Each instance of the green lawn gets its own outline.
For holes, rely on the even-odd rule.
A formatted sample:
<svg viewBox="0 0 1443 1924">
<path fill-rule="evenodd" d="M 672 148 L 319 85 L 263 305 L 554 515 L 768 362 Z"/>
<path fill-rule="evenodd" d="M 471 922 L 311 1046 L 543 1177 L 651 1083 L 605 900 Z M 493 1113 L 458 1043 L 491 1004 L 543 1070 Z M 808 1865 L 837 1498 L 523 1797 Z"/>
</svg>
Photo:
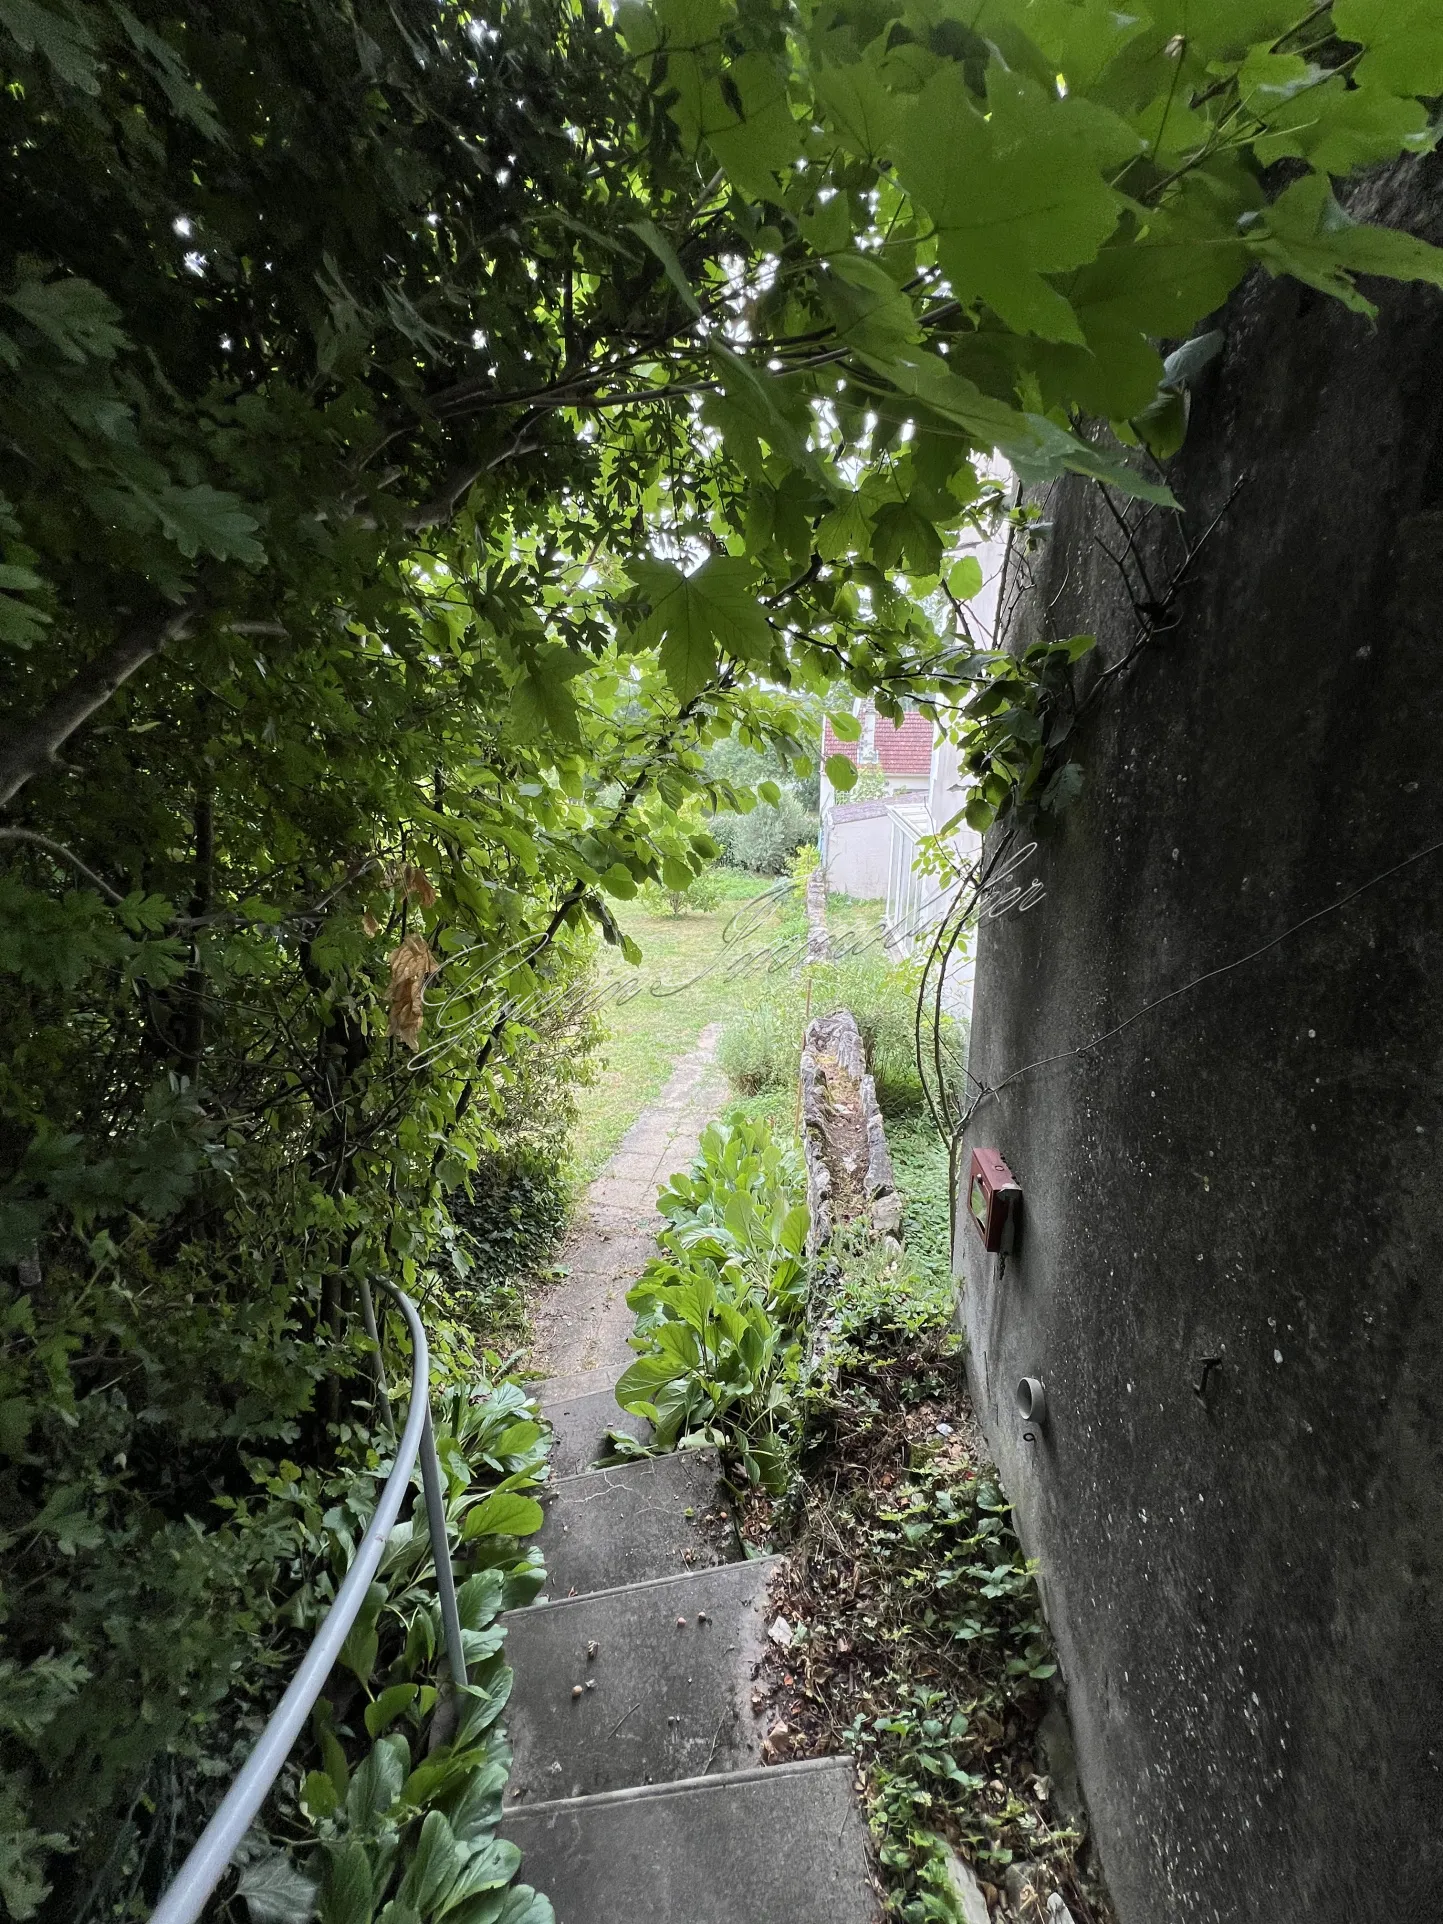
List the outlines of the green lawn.
<svg viewBox="0 0 1443 1924">
<path fill-rule="evenodd" d="M 677 1059 L 693 1046 L 701 1030 L 736 1006 L 736 987 L 724 978 L 727 946 L 722 937 L 740 908 L 772 886 L 770 878 L 730 873 L 721 878 L 727 896 L 714 911 L 652 914 L 639 902 L 613 904 L 620 925 L 642 950 L 643 962 L 633 969 L 610 952 L 601 964 L 618 986 L 629 992 L 628 999 L 604 1002 L 599 1015 L 609 1034 L 599 1054 L 600 1076 L 580 1097 L 578 1122 L 573 1135 L 573 1179 L 579 1188 L 590 1182 L 615 1149 L 629 1126 L 662 1089 Z M 769 931 L 779 926 L 774 917 L 766 923 Z"/>
<path fill-rule="evenodd" d="M 726 895 L 715 911 L 653 914 L 639 901 L 613 904 L 619 924 L 643 951 L 642 965 L 631 968 L 610 950 L 600 965 L 626 999 L 605 1001 L 599 1012 L 608 1036 L 600 1051 L 598 1080 L 581 1092 L 573 1141 L 572 1179 L 579 1192 L 596 1176 L 636 1117 L 658 1096 L 676 1063 L 710 1022 L 725 1020 L 763 991 L 765 978 L 754 972 L 741 982 L 726 975 L 734 949 L 760 947 L 783 936 L 799 937 L 806 927 L 799 896 L 760 909 L 748 929 L 736 928 L 738 912 L 776 886 L 772 878 L 723 872 L 718 876 Z M 768 1091 L 727 1107 L 729 1113 L 763 1114 L 783 1134 L 793 1129 L 794 1091 Z M 833 936 L 850 927 L 871 928 L 877 922 L 881 904 L 833 895 L 827 918 Z"/>
</svg>

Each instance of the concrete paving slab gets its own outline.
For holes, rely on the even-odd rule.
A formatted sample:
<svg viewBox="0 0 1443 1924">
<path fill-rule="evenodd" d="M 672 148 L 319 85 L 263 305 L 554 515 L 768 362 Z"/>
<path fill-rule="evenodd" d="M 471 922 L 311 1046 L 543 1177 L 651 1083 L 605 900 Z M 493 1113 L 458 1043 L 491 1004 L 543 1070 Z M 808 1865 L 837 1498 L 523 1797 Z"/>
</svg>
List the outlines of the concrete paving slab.
<svg viewBox="0 0 1443 1924">
<path fill-rule="evenodd" d="M 511 1611 L 502 1618 L 516 1682 L 505 1720 L 516 1758 L 507 1794 L 509 1800 L 591 1795 L 602 1791 L 750 1767 L 759 1762 L 764 1733 L 750 1697 L 765 1647 L 768 1582 L 781 1559 L 769 1557 Z"/>
<path fill-rule="evenodd" d="M 653 1149 L 644 1146 L 630 1147 L 624 1146 L 608 1165 L 605 1181 L 609 1185 L 620 1183 L 649 1190 L 659 1163 L 665 1154 L 670 1137 L 666 1137 Z"/>
<path fill-rule="evenodd" d="M 627 1287 L 654 1251 L 654 1239 L 648 1228 L 625 1234 L 603 1229 L 595 1233 L 573 1251 L 567 1251 L 567 1277 L 553 1287 L 564 1293 L 569 1283 L 581 1278 L 601 1278 L 607 1281 L 622 1280 Z"/>
<path fill-rule="evenodd" d="M 655 1250 L 655 1226 L 627 1217 L 618 1224 L 592 1225 L 592 1232 L 580 1245 L 565 1252 L 571 1273 L 536 1298 L 532 1315 L 538 1335 L 532 1351 L 553 1376 L 570 1375 L 597 1368 L 609 1369 L 613 1382 L 632 1359 L 626 1343 L 635 1319 L 626 1304 L 626 1293 Z"/>
<path fill-rule="evenodd" d="M 875 1924 L 882 1912 L 869 1874 L 866 1832 L 853 1790 L 853 1766 L 847 1759 L 823 1759 L 509 1810 L 500 1831 L 523 1851 L 522 1877 L 550 1896 L 558 1924 Z"/>
<path fill-rule="evenodd" d="M 644 1442 L 650 1434 L 650 1426 L 645 1419 L 622 1410 L 615 1401 L 614 1387 L 609 1383 L 597 1388 L 584 1388 L 552 1397 L 544 1383 L 534 1393 L 539 1395 L 542 1416 L 554 1431 L 550 1463 L 553 1477 L 566 1477 L 591 1467 L 606 1452 L 605 1431 L 614 1429 Z M 585 1377 L 570 1381 L 585 1383 Z"/>
<path fill-rule="evenodd" d="M 719 1459 L 713 1450 L 687 1450 L 557 1479 L 540 1495 L 547 1517 L 535 1540 L 546 1558 L 549 1599 L 565 1598 L 736 1561 L 741 1551 L 721 1477 Z"/>
<path fill-rule="evenodd" d="M 646 1235 L 653 1237 L 662 1224 L 662 1219 L 651 1207 L 649 1191 L 631 1197 L 619 1190 L 611 1199 L 593 1202 L 590 1211 L 592 1221 L 600 1228 L 617 1235 Z"/>
<path fill-rule="evenodd" d="M 714 1065 L 714 1052 L 721 1025 L 712 1025 L 699 1036 L 696 1047 L 678 1062 L 658 1102 L 636 1119 L 612 1159 L 591 1186 L 586 1202 L 556 1259 L 570 1274 L 538 1295 L 532 1306 L 532 1363 L 553 1376 L 570 1375 L 602 1365 L 619 1374 L 631 1359 L 625 1343 L 633 1325 L 624 1294 L 654 1251 L 654 1238 L 663 1223 L 655 1208 L 657 1188 L 694 1156 L 700 1129 L 725 1099 L 725 1084 Z"/>
</svg>

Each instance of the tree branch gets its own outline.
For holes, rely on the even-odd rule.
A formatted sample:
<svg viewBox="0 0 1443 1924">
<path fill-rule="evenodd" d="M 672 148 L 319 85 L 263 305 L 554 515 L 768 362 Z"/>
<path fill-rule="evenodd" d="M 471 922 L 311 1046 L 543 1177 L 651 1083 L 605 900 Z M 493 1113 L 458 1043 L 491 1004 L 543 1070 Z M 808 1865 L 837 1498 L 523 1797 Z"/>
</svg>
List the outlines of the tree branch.
<svg viewBox="0 0 1443 1924">
<path fill-rule="evenodd" d="M 66 741 L 140 667 L 185 633 L 202 605 L 197 591 L 178 606 L 136 623 L 106 654 L 84 667 L 35 719 L 0 742 L 0 808 L 9 803 L 24 784 L 53 764 Z"/>
<path fill-rule="evenodd" d="M 35 846 L 56 858 L 69 863 L 114 905 L 120 904 L 126 899 L 69 849 L 45 836 L 30 830 L 0 826 L 0 841 L 13 841 Z"/>
</svg>

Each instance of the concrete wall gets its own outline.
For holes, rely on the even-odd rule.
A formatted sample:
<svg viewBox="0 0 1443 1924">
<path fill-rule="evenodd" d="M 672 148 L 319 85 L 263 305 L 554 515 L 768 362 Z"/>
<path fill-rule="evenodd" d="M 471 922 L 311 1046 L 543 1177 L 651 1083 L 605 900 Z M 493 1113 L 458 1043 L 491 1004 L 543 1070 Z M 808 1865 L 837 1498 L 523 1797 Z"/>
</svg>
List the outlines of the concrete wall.
<svg viewBox="0 0 1443 1924">
<path fill-rule="evenodd" d="M 869 802 L 835 805 L 827 819 L 824 856 L 829 889 L 868 901 L 886 897 L 891 843 L 891 817 L 884 799 Z"/>
<path fill-rule="evenodd" d="M 976 1399 L 1043 1581 L 1067 1679 L 1084 1784 L 1122 1924 L 1394 1924 L 1443 1916 L 1443 852 L 1351 893 L 1443 837 L 1443 293 L 1376 285 L 1378 330 L 1315 292 L 1258 277 L 1223 316 L 1229 343 L 1200 386 L 1188 445 L 1169 472 L 1195 535 L 1248 477 L 1181 598 L 1181 624 L 1102 691 L 1076 736 L 1087 789 L 1067 816 L 1038 830 L 1041 904 L 981 928 L 971 1069 L 989 1085 L 1079 1045 L 1331 905 L 1344 904 L 1247 962 L 1177 996 L 1094 1049 L 1024 1073 L 978 1109 L 968 1140 L 1000 1149 L 1026 1192 L 1023 1243 L 1002 1271 L 962 1218 L 959 1258 Z M 1098 537 L 1118 534 L 1085 487 L 1058 488 L 1019 638 L 1053 597 L 1060 632 L 1097 631 L 1104 661 L 1118 661 L 1135 633 Z M 1442 237 L 1438 163 L 1372 182 L 1353 210 Z M 1011 1399 L 1022 1374 L 1046 1380 L 1050 1415 L 1035 1444 L 1024 1443 Z M 1143 535 L 1150 571 L 1166 575 L 1164 516 Z"/>
</svg>

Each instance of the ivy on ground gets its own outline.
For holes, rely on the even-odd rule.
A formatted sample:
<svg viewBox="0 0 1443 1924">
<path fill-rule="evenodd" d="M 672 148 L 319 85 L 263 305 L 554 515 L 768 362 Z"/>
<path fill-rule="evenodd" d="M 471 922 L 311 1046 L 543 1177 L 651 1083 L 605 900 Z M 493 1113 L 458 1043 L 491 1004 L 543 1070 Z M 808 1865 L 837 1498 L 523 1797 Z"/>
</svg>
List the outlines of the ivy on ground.
<svg viewBox="0 0 1443 1924">
<path fill-rule="evenodd" d="M 961 1854 L 996 1897 L 1012 1864 L 1032 1865 L 1035 1890 L 1061 1892 L 1079 1921 L 1098 1924 L 1112 1916 L 1073 1813 L 1063 1811 L 1036 1738 L 1057 1673 L 1036 1587 L 962 1386 L 960 1341 L 951 1327 L 951 1288 L 941 1294 L 897 1252 L 842 1232 L 833 1242 L 817 1319 L 826 1336 L 805 1389 L 806 1441 L 793 1488 L 767 1521 L 771 1542 L 787 1551 L 787 1574 L 773 1602 L 791 1634 L 786 1650 L 770 1658 L 771 1722 L 767 1753 L 777 1759 L 851 1750 L 858 1757 L 890 1914 L 913 1924 L 960 1924 L 966 1915 L 949 1870 L 949 1853 Z"/>
<path fill-rule="evenodd" d="M 0 0 L 0 712 L 0 1339 L 0 1549 L 4 1556 L 0 1827 L 10 1909 L 80 1920 L 107 1908 L 113 1838 L 143 1853 L 195 1833 L 246 1731 L 248 1678 L 272 1682 L 285 1642 L 267 1574 L 273 1525 L 222 1513 L 250 1492 L 248 1459 L 283 1448 L 324 1471 L 355 1408 L 354 1279 L 379 1271 L 455 1307 L 496 1224 L 467 1248 L 488 1159 L 512 1147 L 547 1059 L 560 1109 L 586 1037 L 592 945 L 634 953 L 609 904 L 651 884 L 681 892 L 720 852 L 702 817 L 753 808 L 769 787 L 707 766 L 723 738 L 807 777 L 818 705 L 963 702 L 976 827 L 1033 792 L 1064 800 L 1065 661 L 1049 651 L 1004 662 L 968 614 L 982 581 L 957 548 L 1004 512 L 998 456 L 1029 482 L 1077 472 L 1162 508 L 1201 353 L 1165 359 L 1256 265 L 1368 310 L 1359 275 L 1443 281 L 1443 253 L 1350 217 L 1334 182 L 1433 145 L 1443 50 L 1425 7 L 1362 1 L 979 1 L 964 23 L 941 2 L 501 0 L 482 17 L 454 0 Z M 746 1397 L 762 1396 L 760 1476 L 776 1375 L 746 1359 Z"/>
</svg>

